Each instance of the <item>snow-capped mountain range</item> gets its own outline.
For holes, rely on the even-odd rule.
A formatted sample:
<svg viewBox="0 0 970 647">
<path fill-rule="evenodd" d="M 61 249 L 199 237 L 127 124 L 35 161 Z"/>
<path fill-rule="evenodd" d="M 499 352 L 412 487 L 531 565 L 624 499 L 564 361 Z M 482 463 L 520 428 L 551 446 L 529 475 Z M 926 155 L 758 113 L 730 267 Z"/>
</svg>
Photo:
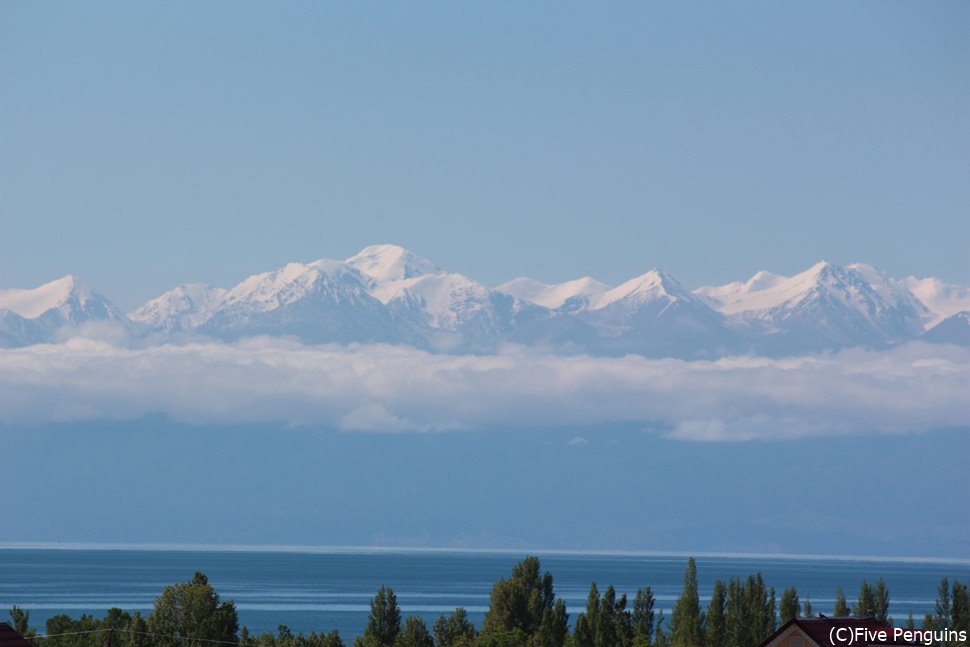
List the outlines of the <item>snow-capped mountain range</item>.
<svg viewBox="0 0 970 647">
<path fill-rule="evenodd" d="M 98 325 L 122 330 L 129 338 L 148 344 L 204 338 L 231 340 L 258 335 L 291 336 L 308 343 L 402 343 L 435 352 L 493 352 L 506 343 L 528 344 L 556 351 L 616 355 L 633 353 L 661 357 L 710 358 L 739 353 L 786 355 L 856 346 L 884 347 L 915 339 L 941 343 L 970 344 L 970 288 L 941 282 L 937 279 L 891 278 L 872 266 L 860 264 L 842 266 L 821 262 L 790 278 L 761 271 L 748 280 L 691 290 L 657 268 L 613 287 L 588 277 L 552 285 L 521 277 L 492 288 L 463 275 L 451 273 L 397 245 L 374 245 L 343 261 L 323 259 L 308 263 L 291 263 L 274 271 L 255 275 L 228 289 L 198 284 L 180 285 L 126 315 L 102 295 L 71 275 L 32 289 L 0 289 L 0 348 L 61 341 Z"/>
</svg>

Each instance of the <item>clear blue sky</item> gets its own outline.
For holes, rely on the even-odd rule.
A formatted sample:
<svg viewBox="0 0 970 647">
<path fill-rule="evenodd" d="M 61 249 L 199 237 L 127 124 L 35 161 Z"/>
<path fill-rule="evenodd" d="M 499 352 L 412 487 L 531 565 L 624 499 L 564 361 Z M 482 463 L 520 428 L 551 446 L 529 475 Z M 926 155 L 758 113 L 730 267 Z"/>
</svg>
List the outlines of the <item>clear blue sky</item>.
<svg viewBox="0 0 970 647">
<path fill-rule="evenodd" d="M 43 2 L 6 0 L 0 4 L 0 287 L 31 286 L 71 271 L 129 309 L 178 283 L 198 280 L 224 286 L 292 260 L 347 256 L 370 242 L 398 242 L 454 270 L 494 284 L 522 274 L 551 282 L 588 274 L 613 283 L 658 265 L 693 286 L 745 277 L 760 268 L 791 274 L 820 259 L 871 262 L 896 275 L 934 275 L 955 282 L 970 283 L 970 2 L 870 2 L 593 3 Z"/>
</svg>

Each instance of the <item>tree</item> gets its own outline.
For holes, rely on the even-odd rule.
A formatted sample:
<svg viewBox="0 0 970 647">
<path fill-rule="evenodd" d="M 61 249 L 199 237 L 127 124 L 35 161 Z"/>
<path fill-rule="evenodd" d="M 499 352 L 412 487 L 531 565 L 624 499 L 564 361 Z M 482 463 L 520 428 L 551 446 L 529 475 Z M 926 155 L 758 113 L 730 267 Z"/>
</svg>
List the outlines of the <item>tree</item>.
<svg viewBox="0 0 970 647">
<path fill-rule="evenodd" d="M 951 614 L 951 603 L 948 580 L 946 577 L 943 577 L 938 588 L 938 596 L 935 605 L 935 609 L 936 613 L 935 618 L 937 625 L 941 628 L 950 628 L 952 619 Z"/>
<path fill-rule="evenodd" d="M 594 647 L 596 643 L 596 623 L 599 618 L 599 611 L 600 597 L 595 580 L 591 585 L 587 600 L 586 610 L 577 619 L 573 639 L 574 647 Z"/>
<path fill-rule="evenodd" d="M 609 586 L 601 597 L 596 586 L 593 582 L 588 596 L 586 612 L 579 616 L 573 641 L 575 647 L 631 647 L 634 633 L 631 613 L 626 610 L 627 597 L 622 594 L 618 599 L 613 585 Z"/>
<path fill-rule="evenodd" d="M 30 612 L 22 609 L 18 605 L 13 605 L 9 613 L 11 618 L 14 630 L 22 636 L 28 638 L 35 636 L 37 632 L 29 627 Z"/>
<path fill-rule="evenodd" d="M 799 615 L 800 607 L 797 591 L 793 586 L 785 590 L 782 595 L 780 603 L 780 620 L 783 624 L 793 619 Z"/>
<path fill-rule="evenodd" d="M 546 609 L 543 614 L 543 618 L 540 624 L 538 632 L 534 635 L 530 642 L 531 647 L 564 647 L 568 637 L 568 614 L 565 600 L 557 599 L 551 609 Z"/>
<path fill-rule="evenodd" d="M 744 588 L 740 580 L 733 576 L 728 583 L 725 617 L 726 633 L 726 647 L 749 647 L 752 643 L 749 637 L 750 629 L 745 608 Z"/>
<path fill-rule="evenodd" d="M 150 636 L 148 636 L 148 625 L 141 613 L 136 611 L 131 617 L 129 622 L 122 636 L 121 647 L 149 647 L 150 643 Z M 241 642 L 246 642 L 244 641 L 241 636 Z"/>
<path fill-rule="evenodd" d="M 403 627 L 399 632 L 394 643 L 395 647 L 434 647 L 434 641 L 425 623 L 421 618 L 413 616 L 409 616 L 406 620 Z"/>
<path fill-rule="evenodd" d="M 846 617 L 850 615 L 845 595 L 842 587 L 838 587 L 836 594 L 835 604 L 833 614 L 836 617 Z"/>
<path fill-rule="evenodd" d="M 749 644 L 759 644 L 774 632 L 776 619 L 775 614 L 775 592 L 774 587 L 767 587 L 760 572 L 755 575 L 749 576 L 745 585 L 745 610 L 749 620 L 751 634 Z"/>
<path fill-rule="evenodd" d="M 717 580 L 713 589 L 710 603 L 706 614 L 705 629 L 705 642 L 708 647 L 725 647 L 727 638 L 726 625 L 726 607 L 727 589 L 723 581 Z"/>
<path fill-rule="evenodd" d="M 484 618 L 481 637 L 485 644 L 504 644 L 527 643 L 537 638 L 544 621 L 547 625 L 544 634 L 549 635 L 556 634 L 561 628 L 565 633 L 565 625 L 553 626 L 567 618 L 564 605 L 559 612 L 555 610 L 555 600 L 552 575 L 547 572 L 540 576 L 540 563 L 537 557 L 529 556 L 514 567 L 510 578 L 501 580 L 492 589 L 489 609 Z"/>
<path fill-rule="evenodd" d="M 233 601 L 222 602 L 204 574 L 197 571 L 191 581 L 166 587 L 155 601 L 153 610 L 148 619 L 148 631 L 157 635 L 153 637 L 154 647 L 211 647 L 211 643 L 203 641 L 216 641 L 237 642 L 238 618 Z"/>
<path fill-rule="evenodd" d="M 966 585 L 958 581 L 954 581 L 952 587 L 951 610 L 951 621 L 953 629 L 959 631 L 965 631 L 970 635 L 970 588 Z"/>
<path fill-rule="evenodd" d="M 665 618 L 662 609 L 657 616 L 655 634 L 653 642 L 653 647 L 670 647 L 670 637 L 663 627 Z"/>
<path fill-rule="evenodd" d="M 368 647 L 391 647 L 395 642 L 401 630 L 401 616 L 393 589 L 382 585 L 371 602 L 367 626 L 363 635 L 356 640 L 354 645 L 362 645 Z"/>
<path fill-rule="evenodd" d="M 865 579 L 860 587 L 858 600 L 852 611 L 852 615 L 859 617 L 874 616 L 875 604 L 874 589 Z"/>
<path fill-rule="evenodd" d="M 467 618 L 467 613 L 464 608 L 458 607 L 447 619 L 444 614 L 440 615 L 433 627 L 433 631 L 435 647 L 469 647 L 475 639 L 476 633 L 474 626 Z"/>
<path fill-rule="evenodd" d="M 806 599 L 803 605 L 803 609 L 802 616 L 806 618 L 810 618 L 814 616 L 813 607 L 810 598 L 806 598 Z"/>
<path fill-rule="evenodd" d="M 888 588 L 883 578 L 880 578 L 872 592 L 873 604 L 872 613 L 882 624 L 892 625 L 892 620 L 888 614 L 890 602 Z"/>
<path fill-rule="evenodd" d="M 700 609 L 695 559 L 690 557 L 685 572 L 683 590 L 672 611 L 671 624 L 671 644 L 675 647 L 697 647 L 703 644 L 703 636 L 702 629 L 703 621 Z"/>
<path fill-rule="evenodd" d="M 653 634 L 655 615 L 654 609 L 655 603 L 655 598 L 651 588 L 647 587 L 638 589 L 634 598 L 631 618 L 635 646 L 640 647 L 649 647 Z"/>
</svg>

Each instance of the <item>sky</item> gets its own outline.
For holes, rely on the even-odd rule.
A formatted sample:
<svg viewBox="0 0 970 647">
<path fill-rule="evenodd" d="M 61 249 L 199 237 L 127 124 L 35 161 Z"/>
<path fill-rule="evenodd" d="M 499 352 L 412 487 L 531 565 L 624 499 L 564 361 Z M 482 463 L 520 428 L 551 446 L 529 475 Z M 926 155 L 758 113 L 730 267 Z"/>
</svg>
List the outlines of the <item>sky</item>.
<svg viewBox="0 0 970 647">
<path fill-rule="evenodd" d="M 660 266 L 691 287 L 748 277 L 760 268 L 791 275 L 820 260 L 873 263 L 894 276 L 932 276 L 967 285 L 970 193 L 970 7 L 964 2 L 622 3 L 607 7 L 567 3 L 352 3 L 162 2 L 39 3 L 8 0 L 0 9 L 0 287 L 31 287 L 70 272 L 80 276 L 127 310 L 182 282 L 205 282 L 225 286 L 292 261 L 348 257 L 369 243 L 399 243 L 449 269 L 494 285 L 522 274 L 550 282 L 589 274 L 611 284 Z"/>
</svg>

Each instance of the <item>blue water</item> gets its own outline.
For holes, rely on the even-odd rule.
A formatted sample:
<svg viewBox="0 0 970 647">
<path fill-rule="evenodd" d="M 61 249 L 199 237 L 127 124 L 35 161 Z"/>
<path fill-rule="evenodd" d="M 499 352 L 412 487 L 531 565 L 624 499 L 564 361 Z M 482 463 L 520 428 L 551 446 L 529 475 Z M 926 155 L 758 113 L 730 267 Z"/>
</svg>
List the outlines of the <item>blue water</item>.
<svg viewBox="0 0 970 647">
<path fill-rule="evenodd" d="M 195 571 L 203 571 L 223 598 L 235 600 L 241 623 L 254 632 L 273 631 L 282 624 L 300 632 L 339 630 L 345 640 L 359 635 L 365 626 L 371 597 L 382 583 L 394 588 L 404 615 L 418 615 L 430 622 L 462 605 L 480 627 L 493 583 L 506 576 L 523 555 L 506 553 L 340 551 L 320 552 L 267 552 L 155 550 L 75 550 L 0 548 L 0 610 L 15 604 L 31 611 L 31 624 L 42 632 L 47 618 L 56 614 L 102 616 L 110 606 L 147 613 L 164 586 L 190 579 Z M 802 600 L 810 597 L 816 612 L 831 612 L 836 588 L 842 585 L 851 604 L 863 580 L 886 579 L 891 597 L 891 614 L 903 620 L 910 611 L 918 619 L 932 610 L 941 577 L 968 579 L 970 565 L 963 563 L 932 563 L 804 558 L 698 557 L 698 577 L 702 596 L 709 596 L 714 580 L 760 572 L 778 591 L 796 585 Z M 591 581 L 596 581 L 602 590 L 609 583 L 628 595 L 649 584 L 667 615 L 681 589 L 686 557 L 540 554 L 543 569 L 553 573 L 556 595 L 566 600 L 572 620 L 583 609 Z"/>
</svg>

